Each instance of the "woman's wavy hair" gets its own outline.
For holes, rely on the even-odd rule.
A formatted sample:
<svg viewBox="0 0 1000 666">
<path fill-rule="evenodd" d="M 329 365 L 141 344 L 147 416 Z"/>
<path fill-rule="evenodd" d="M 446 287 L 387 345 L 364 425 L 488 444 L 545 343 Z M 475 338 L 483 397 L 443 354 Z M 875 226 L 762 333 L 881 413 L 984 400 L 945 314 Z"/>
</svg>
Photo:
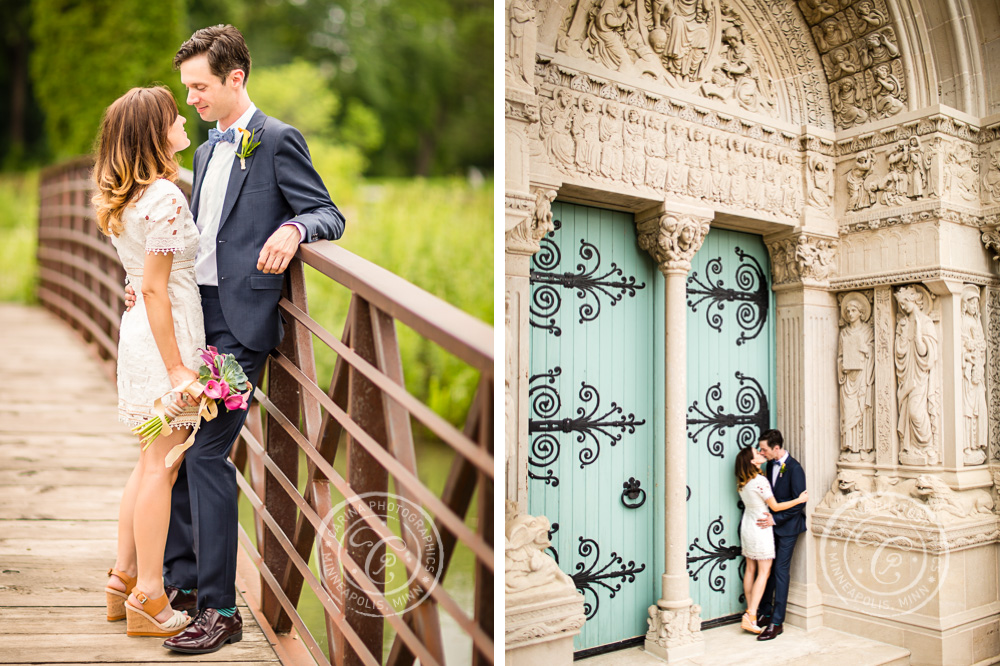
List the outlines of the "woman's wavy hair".
<svg viewBox="0 0 1000 666">
<path fill-rule="evenodd" d="M 135 87 L 113 102 L 104 113 L 96 150 L 96 159 L 93 175 L 98 190 L 92 199 L 99 228 L 106 235 L 119 236 L 123 230 L 122 211 L 159 177 L 175 182 L 179 169 L 177 158 L 171 153 L 167 136 L 179 113 L 173 94 L 166 86 Z"/>
<path fill-rule="evenodd" d="M 736 457 L 735 466 L 735 473 L 738 484 L 739 491 L 751 480 L 760 474 L 759 468 L 751 462 L 754 456 L 754 450 L 752 446 L 741 449 Z"/>
</svg>

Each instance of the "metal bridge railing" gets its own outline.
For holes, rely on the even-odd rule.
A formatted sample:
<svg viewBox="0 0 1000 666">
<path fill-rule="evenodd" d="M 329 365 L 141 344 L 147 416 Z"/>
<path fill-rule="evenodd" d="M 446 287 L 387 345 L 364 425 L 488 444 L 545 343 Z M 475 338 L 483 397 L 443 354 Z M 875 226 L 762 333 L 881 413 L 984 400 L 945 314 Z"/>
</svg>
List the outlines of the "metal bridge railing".
<svg viewBox="0 0 1000 666">
<path fill-rule="evenodd" d="M 445 660 L 440 615 L 445 612 L 472 643 L 468 660 L 477 664 L 493 663 L 493 600 L 494 552 L 492 533 L 494 466 L 493 435 L 493 328 L 332 242 L 303 245 L 287 272 L 284 296 L 279 305 L 287 323 L 285 339 L 272 354 L 245 427 L 232 453 L 240 488 L 254 509 L 256 540 L 240 528 L 243 561 L 252 561 L 260 575 L 259 595 L 250 606 L 284 662 L 300 662 L 306 654 L 318 664 L 443 664 Z M 123 302 L 123 270 L 113 246 L 98 230 L 90 207 L 92 158 L 81 158 L 46 169 L 40 181 L 38 299 L 92 343 L 113 374 Z M 406 390 L 396 331 L 398 321 L 480 372 L 479 386 L 460 431 Z M 350 308 L 339 337 L 310 317 L 303 265 L 307 264 L 350 293 Z M 413 421 L 449 448 L 452 465 L 439 495 L 420 481 L 412 428 Z M 445 580 L 457 543 L 471 551 L 474 561 L 473 609 L 471 615 L 434 579 Z M 322 604 L 329 649 L 328 657 L 297 611 L 304 585 Z M 422 535 L 400 515 L 406 502 L 417 504 L 430 514 L 440 538 L 439 549 L 421 548 Z M 385 593 L 387 564 L 402 561 L 407 580 L 406 611 L 398 614 Z M 333 350 L 338 358 L 327 390 L 318 384 L 313 339 Z M 332 491 L 348 504 L 339 526 L 331 526 Z M 391 490 L 400 502 L 367 503 L 362 497 Z M 311 550 L 323 564 L 317 575 L 308 565 Z M 386 623 L 396 634 L 387 651 L 383 647 Z M 305 459 L 304 489 L 301 493 L 300 457 Z M 190 171 L 179 185 L 190 192 Z M 345 539 L 343 535 L 366 533 L 367 539 Z M 469 526 L 474 501 L 477 520 Z M 334 466 L 346 461 L 343 475 Z"/>
</svg>

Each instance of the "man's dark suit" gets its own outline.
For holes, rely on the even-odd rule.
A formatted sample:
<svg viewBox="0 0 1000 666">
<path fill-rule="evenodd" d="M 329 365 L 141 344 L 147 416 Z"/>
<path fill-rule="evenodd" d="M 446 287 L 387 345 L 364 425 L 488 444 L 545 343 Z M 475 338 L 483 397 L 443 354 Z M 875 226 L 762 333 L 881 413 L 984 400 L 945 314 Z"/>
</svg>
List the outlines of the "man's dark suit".
<svg viewBox="0 0 1000 666">
<path fill-rule="evenodd" d="M 306 242 L 339 239 L 346 223 L 312 165 L 305 141 L 297 130 L 257 110 L 246 127 L 256 131 L 260 144 L 241 170 L 239 158 L 234 158 L 219 224 L 216 249 L 219 288 L 202 287 L 202 299 L 207 343 L 236 356 L 253 385 L 257 385 L 269 352 L 280 343 L 283 333 L 278 306 L 285 275 L 263 273 L 255 267 L 265 241 L 285 222 L 294 221 L 306 228 Z M 248 412 L 220 410 L 218 418 L 203 425 L 180 467 L 172 495 L 171 518 L 164 558 L 164 583 L 181 588 L 198 588 L 198 609 L 235 607 L 235 579 L 238 515 L 236 471 L 228 456 Z M 191 210 L 197 220 L 202 183 L 213 149 L 206 141 L 195 153 Z"/>
<path fill-rule="evenodd" d="M 775 544 L 775 559 L 757 613 L 758 617 L 765 615 L 770 617 L 769 624 L 780 625 L 784 622 L 790 578 L 790 566 L 794 549 L 798 536 L 806 530 L 805 504 L 799 504 L 785 511 L 772 513 L 775 523 L 773 529 Z M 785 471 L 779 475 L 776 481 L 772 483 L 772 471 L 777 462 L 769 462 L 765 468 L 765 473 L 774 493 L 775 501 L 780 503 L 797 498 L 806 488 L 806 480 L 804 470 L 800 464 L 789 455 L 785 462 Z"/>
</svg>

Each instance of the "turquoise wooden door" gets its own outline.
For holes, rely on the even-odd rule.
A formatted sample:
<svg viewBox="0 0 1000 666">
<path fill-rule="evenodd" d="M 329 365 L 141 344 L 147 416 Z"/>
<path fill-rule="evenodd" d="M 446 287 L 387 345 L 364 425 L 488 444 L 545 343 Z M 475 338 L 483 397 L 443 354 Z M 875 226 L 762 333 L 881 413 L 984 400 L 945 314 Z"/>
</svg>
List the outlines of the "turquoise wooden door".
<svg viewBox="0 0 1000 666">
<path fill-rule="evenodd" d="M 558 202 L 553 205 L 555 230 L 544 238 L 531 266 L 529 414 L 529 513 L 546 515 L 552 523 L 552 554 L 584 595 L 588 620 L 574 642 L 577 652 L 644 636 L 648 606 L 658 598 L 663 562 L 663 379 L 664 303 L 663 280 L 650 257 L 637 246 L 633 215 Z"/>
<path fill-rule="evenodd" d="M 688 561 L 692 598 L 701 605 L 703 626 L 726 622 L 745 609 L 742 584 L 743 562 L 740 553 L 739 525 L 743 507 L 736 490 L 734 471 L 735 456 L 739 449 L 756 444 L 760 432 L 772 426 L 775 379 L 775 344 L 774 307 L 767 250 L 759 236 L 713 228 L 694 258 L 687 283 L 688 407 Z"/>
</svg>

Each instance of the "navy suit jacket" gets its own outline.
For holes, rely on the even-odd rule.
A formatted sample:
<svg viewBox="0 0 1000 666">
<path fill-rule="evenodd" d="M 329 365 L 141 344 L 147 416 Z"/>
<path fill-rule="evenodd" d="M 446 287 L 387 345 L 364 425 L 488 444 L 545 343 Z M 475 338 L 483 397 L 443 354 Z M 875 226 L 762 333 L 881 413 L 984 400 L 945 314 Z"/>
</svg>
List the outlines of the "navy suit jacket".
<svg viewBox="0 0 1000 666">
<path fill-rule="evenodd" d="M 228 328 L 242 345 L 254 351 L 269 351 L 278 345 L 283 335 L 282 322 L 277 305 L 285 278 L 284 274 L 265 274 L 256 268 L 258 257 L 267 239 L 285 222 L 292 221 L 302 224 L 306 230 L 305 242 L 340 239 L 345 227 L 345 218 L 331 200 L 323 181 L 313 167 L 305 140 L 298 130 L 257 110 L 246 128 L 256 132 L 260 144 L 246 161 L 246 170 L 241 169 L 239 158 L 234 158 L 219 224 L 216 251 L 221 306 Z M 196 219 L 204 174 L 213 150 L 206 141 L 195 152 L 191 209 Z"/>
<path fill-rule="evenodd" d="M 785 462 L 785 472 L 778 477 L 775 483 L 771 483 L 771 466 L 769 462 L 765 467 L 765 475 L 772 488 L 776 502 L 784 502 L 797 498 L 806 488 L 806 479 L 804 470 L 798 462 L 789 455 Z M 775 522 L 774 533 L 779 536 L 794 536 L 806 531 L 805 504 L 800 504 L 786 510 L 772 513 Z"/>
</svg>

